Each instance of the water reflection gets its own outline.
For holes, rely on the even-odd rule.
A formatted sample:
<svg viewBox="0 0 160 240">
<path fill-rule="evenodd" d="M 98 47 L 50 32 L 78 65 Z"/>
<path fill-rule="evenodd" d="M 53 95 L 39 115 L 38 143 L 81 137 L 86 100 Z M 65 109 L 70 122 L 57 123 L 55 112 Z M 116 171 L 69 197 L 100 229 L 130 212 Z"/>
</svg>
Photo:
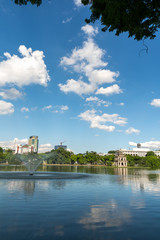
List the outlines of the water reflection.
<svg viewBox="0 0 160 240">
<path fill-rule="evenodd" d="M 79 223 L 84 225 L 84 228 L 93 230 L 99 228 L 106 227 L 108 228 L 113 227 L 117 227 L 115 228 L 122 226 L 122 225 L 131 221 L 131 216 L 129 210 L 124 207 L 122 207 L 118 204 L 117 204 L 115 200 L 110 201 L 101 205 L 95 205 L 91 206 L 90 210 L 91 211 L 79 220 Z"/>
<path fill-rule="evenodd" d="M 17 180 L 19 181 L 13 180 L 11 180 L 4 183 L 3 181 L 3 187 L 7 188 L 9 193 L 18 192 L 22 192 L 26 195 L 32 196 L 34 193 L 35 189 L 35 185 L 36 185 L 35 181 L 29 180 Z"/>
<path fill-rule="evenodd" d="M 156 194 L 156 196 L 160 196 L 160 171 L 151 171 L 140 169 L 117 168 L 113 168 L 95 167 L 86 167 L 82 166 L 78 167 L 70 166 L 43 166 L 38 170 L 44 170 L 49 172 L 53 171 L 58 172 L 56 171 L 63 172 L 74 172 L 94 174 L 101 174 L 104 178 L 104 175 L 114 175 L 118 177 L 112 178 L 107 178 L 107 182 L 117 183 L 126 186 L 131 187 L 132 191 L 148 192 L 149 193 Z M 59 179 L 58 181 L 49 181 L 45 180 L 40 184 L 41 181 L 35 180 L 10 180 L 5 183 L 7 187 L 9 191 L 21 191 L 23 190 L 26 195 L 33 195 L 35 190 L 36 186 L 41 187 L 41 189 L 46 190 L 51 187 L 58 190 L 64 189 L 69 182 L 64 180 Z M 11 170 L 12 171 L 22 171 L 23 168 L 7 166 L 1 167 L 0 170 L 7 171 Z M 91 179 L 89 178 L 86 182 L 87 184 L 92 183 L 96 183 L 101 184 L 102 178 L 96 179 L 95 178 Z M 0 182 L 0 184 L 4 184 L 4 182 Z"/>
<path fill-rule="evenodd" d="M 7 240 L 13 239 L 20 240 L 32 239 L 36 240 L 45 239 L 65 239 L 63 240 L 74 239 L 80 240 L 99 239 L 104 240 L 108 239 L 117 240 L 124 240 L 159 239 L 159 221 L 160 211 L 159 207 L 160 201 L 160 172 L 135 169 L 120 168 L 114 169 L 101 168 L 69 167 L 56 168 L 50 167 L 46 171 L 65 171 L 94 173 L 91 178 L 73 179 L 27 180 L 17 180 L 0 179 L 0 239 Z"/>
<path fill-rule="evenodd" d="M 151 171 L 143 170 L 134 169 L 136 170 L 130 169 L 132 170 L 128 172 L 128 169 L 114 169 L 115 174 L 122 176 L 116 180 L 119 182 L 127 186 L 131 186 L 132 190 L 135 191 L 148 192 L 160 196 L 160 174 L 152 173 L 149 172 Z"/>
</svg>

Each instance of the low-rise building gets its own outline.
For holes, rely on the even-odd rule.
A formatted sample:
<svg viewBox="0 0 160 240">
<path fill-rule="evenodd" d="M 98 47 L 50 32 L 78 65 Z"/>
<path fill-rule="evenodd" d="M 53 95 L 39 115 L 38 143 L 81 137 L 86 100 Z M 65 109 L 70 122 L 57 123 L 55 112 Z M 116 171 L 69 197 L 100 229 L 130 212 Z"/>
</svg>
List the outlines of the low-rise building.
<svg viewBox="0 0 160 240">
<path fill-rule="evenodd" d="M 128 161 L 127 161 L 126 157 L 121 150 L 118 150 L 115 156 L 113 166 L 118 167 L 127 167 L 127 165 Z"/>
<path fill-rule="evenodd" d="M 15 153 L 16 154 L 24 154 L 33 153 L 37 153 L 38 151 L 38 142 L 39 144 L 38 136 L 31 136 L 28 141 L 28 144 L 22 145 L 21 144 L 16 146 Z"/>
</svg>

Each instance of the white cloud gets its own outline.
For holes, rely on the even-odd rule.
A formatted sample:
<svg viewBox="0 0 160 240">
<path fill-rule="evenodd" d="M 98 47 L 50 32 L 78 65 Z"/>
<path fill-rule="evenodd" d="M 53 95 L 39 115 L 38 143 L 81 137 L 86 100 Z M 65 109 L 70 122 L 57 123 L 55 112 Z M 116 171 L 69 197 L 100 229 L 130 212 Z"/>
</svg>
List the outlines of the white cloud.
<svg viewBox="0 0 160 240">
<path fill-rule="evenodd" d="M 66 93 L 73 92 L 79 95 L 94 93 L 97 89 L 97 94 L 105 94 L 107 95 L 115 93 L 118 94 L 123 92 L 117 84 L 116 84 L 108 88 L 102 88 L 98 89 L 99 85 L 107 84 L 111 83 L 116 82 L 116 78 L 119 76 L 119 72 L 114 72 L 108 69 L 102 69 L 108 65 L 108 62 L 104 61 L 103 58 L 105 54 L 105 50 L 101 49 L 94 41 L 92 37 L 98 33 L 98 29 L 90 25 L 85 25 L 80 29 L 87 34 L 88 38 L 87 40 L 83 42 L 82 47 L 77 47 L 73 49 L 70 55 L 61 58 L 60 65 L 63 66 L 64 70 L 67 70 L 68 68 L 77 73 L 80 73 L 81 75 L 80 79 L 76 80 L 71 78 L 67 80 L 67 82 L 63 84 L 61 83 L 59 84 L 60 90 Z M 83 76 L 85 80 L 82 80 Z"/>
<path fill-rule="evenodd" d="M 68 57 L 62 57 L 60 64 L 63 66 L 72 66 L 76 72 L 82 72 L 86 74 L 89 74 L 94 68 L 103 67 L 107 66 L 107 62 L 105 62 L 101 59 L 104 55 L 105 51 L 99 48 L 93 40 L 94 39 L 88 39 L 88 40 L 83 42 L 83 44 L 82 48 L 75 48 L 72 52 L 72 54 Z"/>
<path fill-rule="evenodd" d="M 107 103 L 103 106 L 106 107 L 108 107 L 113 104 L 110 102 L 105 102 Z"/>
<path fill-rule="evenodd" d="M 60 107 L 62 111 L 65 111 L 69 109 L 70 108 L 66 105 L 63 105 Z"/>
<path fill-rule="evenodd" d="M 115 94 L 119 94 L 123 92 L 117 84 L 115 84 L 109 87 L 105 88 L 102 87 L 100 88 L 96 91 L 96 94 L 102 94 L 106 95 L 106 96 Z"/>
<path fill-rule="evenodd" d="M 0 101 L 0 115 L 4 115 L 11 114 L 14 112 L 14 105 L 12 103 L 1 100 Z"/>
<path fill-rule="evenodd" d="M 91 97 L 86 98 L 86 102 L 93 102 L 97 104 L 99 106 L 103 105 L 102 104 L 106 107 L 108 107 L 113 103 L 105 101 L 98 98 L 99 97 L 95 97 L 89 96 Z"/>
<path fill-rule="evenodd" d="M 103 61 L 102 59 L 104 55 L 105 51 L 99 48 L 93 40 L 94 39 L 88 39 L 88 40 L 84 42 L 82 48 L 75 48 L 72 52 L 70 56 L 65 56 L 61 58 L 61 60 L 60 64 L 66 69 L 66 67 L 72 67 L 75 72 L 78 72 L 84 74 L 88 79 L 88 83 L 81 80 L 82 79 L 78 80 L 71 79 L 67 80 L 66 84 L 59 84 L 60 90 L 66 93 L 69 92 L 73 92 L 79 95 L 92 93 L 97 89 L 99 84 L 100 85 L 106 83 L 111 83 L 115 82 L 115 78 L 119 76 L 119 72 L 113 72 L 109 70 L 103 69 L 96 69 L 98 68 L 107 66 L 108 63 Z"/>
<path fill-rule="evenodd" d="M 74 0 L 74 2 L 77 7 L 81 7 L 82 5 L 81 0 Z"/>
<path fill-rule="evenodd" d="M 19 51 L 22 56 L 21 58 L 17 55 L 15 55 L 11 56 L 10 53 L 6 52 L 5 51 L 4 55 L 7 59 L 0 62 L 0 86 L 4 86 L 9 84 L 11 85 L 15 85 L 20 87 L 25 86 L 31 84 L 39 84 L 45 86 L 47 86 L 48 81 L 50 81 L 50 77 L 48 73 L 47 68 L 45 64 L 43 59 L 44 57 L 43 51 L 34 51 L 30 48 L 27 49 L 24 45 L 19 46 Z"/>
<path fill-rule="evenodd" d="M 160 99 L 153 99 L 151 103 L 150 104 L 151 106 L 160 107 Z"/>
<path fill-rule="evenodd" d="M 66 105 L 58 105 L 53 108 L 57 109 L 52 112 L 59 113 L 64 113 L 64 111 L 66 111 L 70 108 Z"/>
<path fill-rule="evenodd" d="M 21 108 L 21 112 L 29 112 L 29 108 L 23 107 Z"/>
<path fill-rule="evenodd" d="M 160 149 L 160 141 L 151 141 L 147 142 L 140 143 L 141 145 L 141 147 L 143 147 L 151 149 Z M 137 143 L 133 142 L 129 142 L 129 145 L 132 146 L 137 146 Z"/>
<path fill-rule="evenodd" d="M 39 147 L 38 152 L 41 153 L 50 152 L 53 148 L 51 144 L 49 143 L 45 144 L 41 144 Z"/>
<path fill-rule="evenodd" d="M 124 106 L 124 103 L 122 102 L 118 104 L 120 106 Z"/>
<path fill-rule="evenodd" d="M 14 138 L 13 140 L 5 141 L 0 141 L 0 146 L 3 148 L 8 148 L 12 149 L 18 145 L 22 144 L 23 145 L 28 143 L 28 139 L 22 139 Z"/>
<path fill-rule="evenodd" d="M 140 132 L 141 131 L 132 127 L 131 127 L 125 131 L 127 134 L 133 134 L 131 133 L 139 134 Z"/>
<path fill-rule="evenodd" d="M 14 88 L 9 88 L 11 89 L 6 89 L 0 92 L 0 96 L 4 99 L 11 99 L 16 100 L 14 99 L 20 98 L 24 95 L 16 89 Z"/>
<path fill-rule="evenodd" d="M 129 142 L 129 145 L 132 146 L 137 146 L 137 143 L 133 142 Z"/>
<path fill-rule="evenodd" d="M 105 113 L 101 115 L 97 115 L 95 110 L 94 109 L 92 110 L 88 110 L 80 114 L 78 117 L 80 117 L 81 120 L 84 120 L 90 122 L 90 128 L 96 128 L 110 132 L 114 131 L 115 130 L 115 126 L 109 125 L 111 126 L 105 125 L 105 123 L 110 122 L 114 124 L 122 126 L 126 124 L 128 119 L 120 117 L 118 114 L 107 114 Z"/>
<path fill-rule="evenodd" d="M 71 21 L 72 19 L 72 17 L 68 18 L 67 19 L 62 21 L 63 24 L 65 24 Z"/>
<path fill-rule="evenodd" d="M 64 92 L 65 93 L 73 92 L 79 95 L 86 94 L 88 94 L 94 92 L 96 88 L 96 85 L 94 84 L 90 84 L 86 83 L 81 80 L 77 80 L 77 81 L 73 79 L 68 79 L 70 80 L 67 80 L 66 84 L 59 84 L 60 90 Z"/>
<path fill-rule="evenodd" d="M 42 111 L 48 110 L 52 108 L 52 105 L 49 105 L 44 107 L 43 106 Z"/>
<path fill-rule="evenodd" d="M 95 36 L 97 33 L 98 35 L 98 29 L 96 26 L 95 28 L 92 26 L 88 24 L 87 24 L 81 28 L 82 31 L 90 37 Z"/>
<path fill-rule="evenodd" d="M 90 96 L 91 97 L 86 98 L 86 102 L 93 101 L 99 101 L 99 98 L 98 97 L 94 97 Z"/>
<path fill-rule="evenodd" d="M 107 83 L 112 83 L 116 81 L 115 78 L 116 78 L 120 75 L 119 74 L 118 72 L 113 72 L 109 70 L 101 69 L 97 70 L 92 71 L 90 75 L 89 76 L 89 81 L 92 82 L 97 83 L 99 85 Z"/>
</svg>

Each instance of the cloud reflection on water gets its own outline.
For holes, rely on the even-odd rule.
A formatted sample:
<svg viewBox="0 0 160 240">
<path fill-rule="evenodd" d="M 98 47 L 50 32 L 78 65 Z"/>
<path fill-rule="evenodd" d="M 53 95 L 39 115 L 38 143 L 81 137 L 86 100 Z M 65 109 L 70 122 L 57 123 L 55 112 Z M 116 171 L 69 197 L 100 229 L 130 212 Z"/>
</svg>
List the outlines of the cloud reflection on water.
<svg viewBox="0 0 160 240">
<path fill-rule="evenodd" d="M 127 208 L 121 207 L 114 201 L 116 200 L 113 200 L 106 203 L 105 203 L 101 205 L 92 205 L 90 208 L 90 212 L 86 214 L 87 215 L 83 217 L 79 220 L 78 224 L 83 224 L 85 229 L 92 230 L 99 228 L 108 227 L 106 228 L 115 227 L 119 227 L 126 223 L 131 221 L 131 217 L 130 213 Z"/>
</svg>

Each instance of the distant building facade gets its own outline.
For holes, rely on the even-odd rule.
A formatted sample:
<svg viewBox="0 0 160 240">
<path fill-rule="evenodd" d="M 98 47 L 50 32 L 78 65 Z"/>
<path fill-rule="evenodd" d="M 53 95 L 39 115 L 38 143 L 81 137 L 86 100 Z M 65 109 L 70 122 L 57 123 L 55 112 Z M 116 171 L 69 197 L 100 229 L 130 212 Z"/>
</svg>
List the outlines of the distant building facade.
<svg viewBox="0 0 160 240">
<path fill-rule="evenodd" d="M 115 155 L 113 166 L 118 167 L 122 167 L 120 168 L 124 167 L 128 167 L 127 166 L 128 161 L 127 161 L 126 157 L 120 149 L 118 152 L 117 150 L 116 157 Z"/>
<path fill-rule="evenodd" d="M 38 153 L 36 152 L 38 152 L 38 147 L 39 143 L 38 136 L 30 136 L 28 141 L 28 145 L 33 147 L 34 148 L 34 152 Z"/>
<path fill-rule="evenodd" d="M 137 148 L 133 148 L 133 150 L 131 150 L 121 149 L 122 153 L 128 155 L 134 156 L 145 157 L 147 153 L 147 152 L 151 151 L 153 150 L 151 150 L 148 148 L 142 148 L 140 143 L 138 143 L 137 146 Z M 153 151 L 155 155 L 158 156 L 160 156 L 160 151 L 156 150 L 157 151 Z"/>
<path fill-rule="evenodd" d="M 15 154 L 23 154 L 34 153 L 38 153 L 38 145 L 39 143 L 38 136 L 31 136 L 28 141 L 28 144 L 22 145 L 17 145 L 15 150 Z"/>
<path fill-rule="evenodd" d="M 55 147 L 55 151 L 56 150 L 60 148 L 62 148 L 66 150 L 67 150 L 67 145 L 55 145 L 54 149 Z"/>
</svg>

